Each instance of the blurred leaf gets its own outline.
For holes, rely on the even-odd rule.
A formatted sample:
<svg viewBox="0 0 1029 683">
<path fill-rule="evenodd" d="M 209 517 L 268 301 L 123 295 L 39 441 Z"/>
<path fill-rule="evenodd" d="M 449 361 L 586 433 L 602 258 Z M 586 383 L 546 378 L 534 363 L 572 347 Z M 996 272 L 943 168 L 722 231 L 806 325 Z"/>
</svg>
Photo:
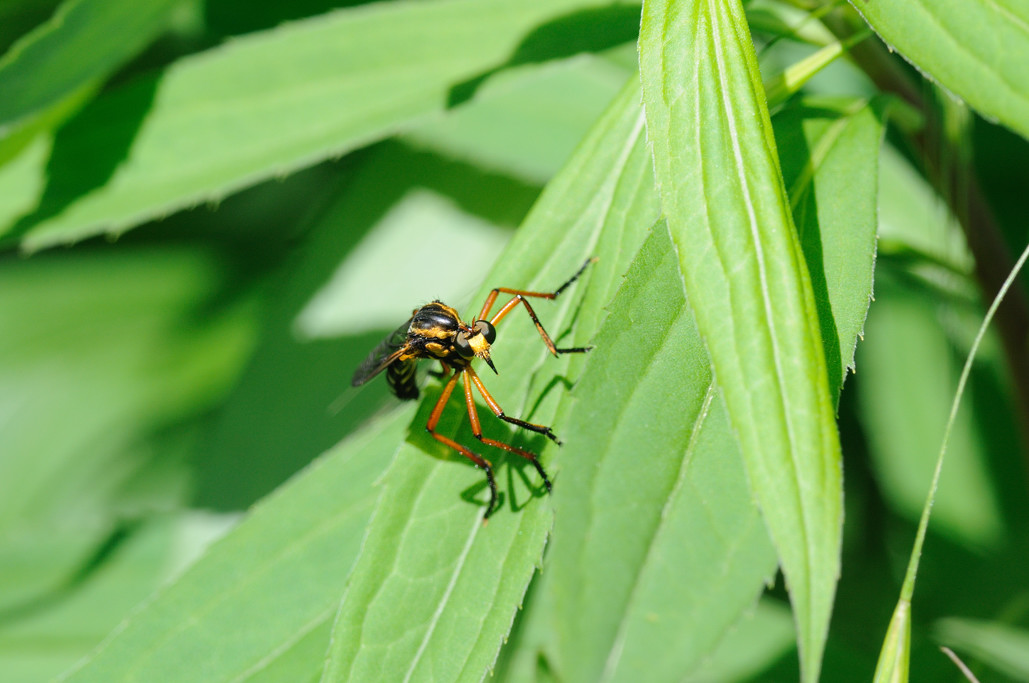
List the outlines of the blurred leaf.
<svg viewBox="0 0 1029 683">
<path fill-rule="evenodd" d="M 233 517 L 190 512 L 154 518 L 138 526 L 131 527 L 111 545 L 110 552 L 97 566 L 79 574 L 51 593 L 8 610 L 0 610 L 0 668 L 6 681 L 51 680 L 86 655 L 119 623 L 125 614 L 194 559 L 213 539 L 223 534 L 234 521 Z M 26 569 L 42 569 L 36 558 L 9 557 L 6 553 L 3 567 L 6 576 L 11 562 L 28 558 Z"/>
<path fill-rule="evenodd" d="M 74 681 L 152 680 L 156 677 L 164 681 L 226 680 L 260 675 L 274 668 L 282 673 L 280 680 L 306 680 L 315 674 L 322 658 L 295 657 L 297 649 L 310 648 L 323 653 L 332 615 L 351 569 L 380 488 L 376 485 L 413 412 L 406 408 L 371 423 L 255 507 L 241 524 L 219 541 L 176 581 L 162 589 L 118 628 L 68 679 Z"/>
<path fill-rule="evenodd" d="M 483 476 L 423 433 L 433 395 L 429 396 L 413 426 L 410 438 L 384 479 L 384 492 L 336 622 L 325 679 L 429 677 L 479 680 L 493 663 L 540 557 L 552 517 L 549 502 L 524 486 L 536 476 L 519 461 L 517 470 L 498 468 L 498 479 L 507 499 L 485 528 L 481 521 L 482 507 L 469 505 L 456 494 L 464 489 L 483 490 Z M 554 178 L 486 283 L 551 291 L 591 254 L 600 258 L 574 287 L 555 303 L 542 302 L 535 307 L 542 322 L 562 345 L 581 345 L 590 339 L 620 274 L 658 214 L 651 194 L 639 194 L 651 166 L 642 144 L 643 129 L 635 83 L 629 85 L 582 143 L 570 163 Z M 529 321 L 513 315 L 501 331 L 492 356 L 501 375 L 488 378 L 489 389 L 508 413 L 561 429 L 562 383 L 575 377 L 582 358 L 550 358 Z M 443 435 L 456 436 L 461 408 L 452 405 L 438 428 Z M 499 427 L 486 415 L 485 434 Z M 540 449 L 542 439 L 530 438 L 526 447 Z M 515 434 L 514 443 L 524 443 L 526 434 Z M 544 463 L 553 449 L 542 451 Z"/>
<path fill-rule="evenodd" d="M 35 183 L 30 177 L 47 176 L 47 183 L 34 214 L 0 216 L 0 233 L 8 232 L 29 250 L 80 239 L 102 232 L 120 232 L 136 224 L 206 200 L 216 200 L 259 179 L 282 175 L 397 132 L 420 118 L 471 98 L 482 81 L 504 66 L 561 57 L 631 39 L 621 28 L 635 10 L 631 5 L 598 4 L 597 0 L 503 0 L 485 4 L 472 0 L 441 0 L 429 3 L 382 3 L 328 14 L 245 37 L 177 63 L 157 77 L 141 80 L 101 96 L 57 133 L 47 165 L 16 164 L 21 172 L 1 179 L 0 195 Z M 580 28 L 591 23 L 596 30 L 585 35 Z"/>
<path fill-rule="evenodd" d="M 987 666 L 1016 680 L 1029 680 L 1029 631 L 1010 624 L 970 619 L 946 618 L 936 622 L 934 630 L 937 640 L 962 654 L 975 658 Z"/>
<path fill-rule="evenodd" d="M 329 279 L 307 304 L 294 321 L 294 333 L 306 339 L 336 337 L 395 329 L 398 318 L 403 318 L 416 305 L 426 303 L 424 272 L 406 265 L 417 263 L 445 263 L 454 258 L 471 263 L 492 263 L 512 233 L 464 211 L 453 200 L 427 187 L 414 185 L 418 179 L 411 177 L 412 183 L 382 218 L 339 264 Z M 432 279 L 432 296 L 457 304 L 462 303 L 479 283 L 481 273 L 459 268 L 440 268 Z M 387 158 L 394 164 L 405 158 L 416 168 L 408 168 L 407 176 L 436 171 L 445 173 L 447 165 L 428 161 L 417 154 L 380 154 L 371 165 L 379 171 Z M 326 229 L 350 218 L 348 211 L 365 198 L 349 194 L 325 219 Z M 400 188 L 395 177 L 391 188 L 381 188 L 394 196 Z M 497 197 L 497 203 L 512 199 L 511 195 Z M 469 173 L 466 180 L 473 183 L 476 178 Z"/>
<path fill-rule="evenodd" d="M 629 70 L 593 55 L 584 55 L 579 58 L 558 63 L 515 68 L 496 76 L 483 86 L 468 105 L 451 110 L 438 121 L 428 121 L 404 137 L 417 145 L 436 150 L 487 169 L 510 174 L 527 182 L 543 184 L 553 176 L 568 159 L 590 124 L 596 120 L 617 93 L 626 79 L 635 69 Z"/>
<path fill-rule="evenodd" d="M 799 7 L 780 2 L 763 0 L 750 0 L 745 7 L 748 23 L 752 31 L 758 39 L 764 38 L 769 43 L 764 46 L 765 50 L 772 43 L 785 39 L 791 42 L 821 47 L 834 41 L 834 36 L 821 23 L 812 20 L 812 15 Z"/>
<path fill-rule="evenodd" d="M 741 8 L 734 2 L 705 5 L 656 1 L 645 3 L 640 43 L 645 109 L 662 203 L 681 261 L 686 288 L 740 444 L 749 479 L 776 546 L 797 619 L 803 680 L 817 680 L 838 576 L 842 517 L 840 451 L 812 287 L 790 215 L 750 36 Z"/>
<path fill-rule="evenodd" d="M 949 0 L 945 2 L 927 2 L 904 0 L 863 0 L 850 2 L 886 43 L 917 67 L 922 73 L 965 100 L 987 118 L 998 121 L 1029 138 L 1029 72 L 1022 66 L 1029 61 L 1029 6 L 1019 0 L 997 0 L 987 3 L 970 0 Z"/>
<path fill-rule="evenodd" d="M 0 327 L 6 331 L 0 342 L 0 423 L 4 424 L 4 447 L 0 452 L 0 539 L 9 533 L 43 533 L 48 528 L 108 533 L 111 499 L 119 485 L 147 461 L 135 442 L 168 423 L 208 408 L 236 376 L 239 361 L 250 342 L 250 322 L 247 309 L 232 305 L 215 315 L 201 309 L 217 297 L 224 283 L 213 254 L 199 249 L 174 249 L 168 247 L 85 251 L 7 262 L 0 271 Z"/>
<path fill-rule="evenodd" d="M 65 604 L 74 605 L 95 572 L 102 570 L 114 545 L 141 513 L 181 505 L 190 478 L 180 448 L 168 448 L 152 435 L 173 423 L 206 410 L 234 378 L 252 335 L 251 321 L 245 305 L 212 306 L 224 286 L 214 254 L 203 250 L 160 247 L 85 250 L 6 262 L 0 270 L 0 369 L 0 424 L 4 425 L 4 445 L 0 452 L 0 627 L 14 635 L 54 610 L 64 615 Z M 49 653 L 31 647 L 17 666 L 52 666 L 63 657 L 78 657 L 95 643 L 145 589 L 122 601 L 111 598 L 84 635 Z M 147 477 L 160 476 L 160 486 L 146 486 Z"/>
<path fill-rule="evenodd" d="M 567 441 L 577 445 L 563 457 L 553 545 L 547 559 L 549 598 L 555 605 L 559 673 L 567 681 L 634 680 L 642 670 L 655 680 L 679 680 L 708 657 L 725 632 L 755 600 L 776 569 L 775 553 L 750 493 L 722 402 L 712 380 L 708 358 L 685 300 L 676 252 L 663 222 L 657 226 L 632 265 L 602 327 L 575 392 L 579 398 L 567 428 Z"/>
<path fill-rule="evenodd" d="M 920 262 L 921 266 L 938 264 L 955 273 L 965 275 L 972 274 L 973 262 L 959 224 L 944 201 L 913 165 L 891 146 L 884 146 L 882 150 L 881 175 L 879 182 L 879 249 L 885 256 L 895 255 Z M 968 287 L 965 279 L 963 285 L 970 298 L 977 296 L 974 289 Z M 938 286 L 944 284 L 937 278 L 933 278 Z M 947 286 L 956 286 L 957 282 L 949 282 Z"/>
<path fill-rule="evenodd" d="M 876 672 L 876 679 L 881 680 L 901 676 L 906 678 L 908 666 L 908 656 L 909 624 L 904 624 L 904 641 L 898 645 L 896 635 L 901 628 L 896 623 L 901 619 L 909 621 L 910 607 L 932 510 L 937 496 L 942 468 L 960 406 L 978 349 L 1001 302 L 1029 257 L 1029 246 L 1027 246 L 1008 274 L 979 325 L 964 362 L 957 382 L 947 420 L 942 431 L 942 441 L 935 463 L 927 498 L 922 509 L 916 535 L 898 602 Z M 945 653 L 970 680 L 975 678 L 953 652 L 945 649 Z"/>
<path fill-rule="evenodd" d="M 122 64 L 144 48 L 166 25 L 171 12 L 182 0 L 151 0 L 142 4 L 131 0 L 66 0 L 48 21 L 17 42 L 0 60 L 0 91 L 5 95 L 0 101 L 0 130 L 57 103 L 83 88 L 103 80 Z"/>
<path fill-rule="evenodd" d="M 297 0 L 287 3 L 270 0 L 205 0 L 203 4 L 204 18 L 208 30 L 223 35 L 234 36 L 259 30 L 272 28 L 281 24 L 303 18 L 326 13 L 339 8 L 369 3 L 376 0 Z"/>
<path fill-rule="evenodd" d="M 919 518 L 938 455 L 939 445 L 959 375 L 963 350 L 956 347 L 941 325 L 939 303 L 923 289 L 904 284 L 893 271 L 881 270 L 878 278 L 877 301 L 866 325 L 866 340 L 860 355 L 863 380 L 858 396 L 877 477 L 887 501 L 910 520 Z M 950 439 L 946 462 L 933 507 L 932 528 L 971 548 L 981 549 L 997 544 L 1004 529 L 997 498 L 991 478 L 986 435 L 979 430 L 970 405 L 959 411 Z M 960 319 L 967 332 L 973 333 L 979 323 L 970 315 Z M 950 315 L 951 324 L 960 320 Z M 982 354 L 988 359 L 989 348 Z"/>
<path fill-rule="evenodd" d="M 834 41 L 790 65 L 769 79 L 764 85 L 769 108 L 773 109 L 797 93 L 812 79 L 846 53 L 848 49 L 869 35 L 868 31 L 856 35 L 845 41 Z"/>
<path fill-rule="evenodd" d="M 18 39 L 38 25 L 45 22 L 59 4 L 59 0 L 7 0 L 0 4 L 0 52 L 4 52 Z"/>
</svg>

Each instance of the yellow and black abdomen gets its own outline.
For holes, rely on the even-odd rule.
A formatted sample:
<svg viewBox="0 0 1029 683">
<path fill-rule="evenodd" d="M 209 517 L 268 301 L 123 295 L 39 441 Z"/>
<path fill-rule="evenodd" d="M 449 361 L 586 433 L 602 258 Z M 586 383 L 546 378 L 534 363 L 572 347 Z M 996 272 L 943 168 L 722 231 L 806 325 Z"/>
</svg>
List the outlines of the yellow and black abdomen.
<svg viewBox="0 0 1029 683">
<path fill-rule="evenodd" d="M 389 365 L 386 372 L 388 385 L 397 398 L 404 400 L 411 400 L 419 398 L 419 391 L 416 380 L 417 358 L 413 358 L 406 360 L 398 360 Z"/>
</svg>

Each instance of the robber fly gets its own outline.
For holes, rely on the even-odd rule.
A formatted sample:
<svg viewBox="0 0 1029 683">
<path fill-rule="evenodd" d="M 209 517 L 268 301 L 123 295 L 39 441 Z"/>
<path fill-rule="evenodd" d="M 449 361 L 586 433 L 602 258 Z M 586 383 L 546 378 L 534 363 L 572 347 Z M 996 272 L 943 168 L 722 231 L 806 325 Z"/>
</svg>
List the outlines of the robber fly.
<svg viewBox="0 0 1029 683">
<path fill-rule="evenodd" d="M 472 390 L 473 385 L 495 415 L 503 421 L 540 434 L 560 444 L 551 428 L 508 416 L 488 391 L 471 365 L 475 358 L 481 359 L 496 373 L 496 369 L 490 357 L 491 345 L 496 341 L 496 325 L 521 303 L 525 308 L 550 352 L 556 356 L 563 353 L 584 353 L 592 347 L 558 348 L 543 327 L 529 302 L 529 298 L 555 299 L 581 276 L 593 259 L 588 259 L 575 274 L 553 292 L 546 293 L 495 287 L 488 296 L 476 320 L 470 325 L 462 321 L 455 309 L 437 300 L 413 311 L 412 317 L 380 343 L 354 372 L 352 386 L 363 385 L 385 369 L 389 386 L 399 399 L 416 399 L 419 395 L 415 372 L 417 362 L 422 359 L 438 360 L 442 367 L 443 390 L 430 415 L 426 428 L 433 438 L 460 453 L 485 471 L 490 491 L 490 501 L 483 519 L 487 519 L 496 509 L 497 489 L 492 464 L 486 459 L 436 431 L 436 426 L 459 378 L 463 378 L 465 401 L 473 434 L 482 443 L 516 454 L 530 461 L 541 477 L 549 493 L 551 483 L 536 454 L 518 447 L 483 436 Z M 500 294 L 514 295 L 490 319 L 489 314 Z"/>
</svg>

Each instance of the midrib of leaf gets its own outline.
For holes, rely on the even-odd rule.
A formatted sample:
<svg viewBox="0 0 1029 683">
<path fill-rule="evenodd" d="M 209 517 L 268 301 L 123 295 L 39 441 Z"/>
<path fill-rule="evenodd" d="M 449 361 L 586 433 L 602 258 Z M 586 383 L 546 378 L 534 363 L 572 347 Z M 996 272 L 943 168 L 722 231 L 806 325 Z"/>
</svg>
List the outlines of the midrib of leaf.
<svg viewBox="0 0 1029 683">
<path fill-rule="evenodd" d="M 713 381 L 709 385 L 702 405 L 690 433 L 689 441 L 673 486 L 662 507 L 661 513 L 650 537 L 643 561 L 639 563 L 635 576 L 640 577 L 654 561 L 653 553 L 656 546 L 656 541 L 665 529 L 670 510 L 680 495 L 687 480 L 688 469 L 695 451 L 698 436 L 709 413 L 710 406 L 717 393 L 716 386 Z M 619 620 L 619 625 L 601 676 L 601 681 L 610 681 L 617 670 L 623 651 L 629 623 L 629 616 L 637 603 L 641 582 L 635 580 Z M 671 332 L 674 326 L 669 326 L 665 339 Z"/>
<path fill-rule="evenodd" d="M 647 116 L 663 206 L 679 250 L 690 299 L 741 444 L 750 479 L 777 548 L 797 620 L 804 681 L 817 679 L 839 566 L 839 453 L 811 284 L 790 217 L 754 51 L 738 1 L 693 3 L 673 0 L 646 1 L 640 50 Z"/>
<path fill-rule="evenodd" d="M 771 306 L 764 250 L 753 201 L 751 188 L 744 169 L 736 123 L 736 115 L 729 95 L 731 85 L 726 77 L 726 69 L 722 47 L 723 40 L 717 18 L 718 13 L 712 1 L 708 0 L 707 4 L 714 38 L 713 43 L 719 80 L 722 86 L 721 92 L 726 124 L 729 129 L 737 177 L 744 195 L 744 205 L 746 209 L 759 272 L 764 318 L 773 353 L 777 393 L 784 410 L 784 423 L 790 454 L 788 461 L 794 473 L 790 482 L 797 505 L 802 512 L 799 518 L 801 526 L 803 561 L 809 569 L 812 565 L 810 554 L 810 534 L 807 517 L 809 513 L 799 492 L 794 488 L 801 479 L 797 466 L 798 457 L 790 397 L 784 389 L 784 374 L 781 364 L 782 351 L 777 336 L 777 328 Z M 804 589 L 809 595 L 813 595 L 812 572 L 804 573 L 808 584 Z M 737 346 L 738 366 L 743 366 L 742 356 Z M 806 607 L 813 609 L 812 601 L 808 601 Z M 816 615 L 810 614 L 808 618 L 813 620 Z M 718 240 L 711 235 L 717 245 Z"/>
<path fill-rule="evenodd" d="M 412 660 L 411 665 L 404 678 L 405 683 L 411 679 L 434 633 L 459 577 L 464 568 L 469 553 L 472 547 L 473 542 L 483 525 L 475 514 L 471 530 L 466 543 L 452 572 L 447 586 L 431 619 L 422 641 Z"/>
<path fill-rule="evenodd" d="M 1018 15 L 1014 14 L 1005 6 L 993 0 L 985 0 L 986 4 L 990 5 L 994 9 L 1004 16 L 1010 22 L 1019 26 L 1022 31 L 1029 34 L 1029 24 Z"/>
<path fill-rule="evenodd" d="M 298 630 L 293 636 L 287 639 L 277 647 L 271 650 L 267 655 L 252 666 L 229 680 L 236 682 L 244 681 L 265 669 L 297 643 L 317 628 L 331 619 L 336 610 L 335 605 L 331 605 Z"/>
</svg>

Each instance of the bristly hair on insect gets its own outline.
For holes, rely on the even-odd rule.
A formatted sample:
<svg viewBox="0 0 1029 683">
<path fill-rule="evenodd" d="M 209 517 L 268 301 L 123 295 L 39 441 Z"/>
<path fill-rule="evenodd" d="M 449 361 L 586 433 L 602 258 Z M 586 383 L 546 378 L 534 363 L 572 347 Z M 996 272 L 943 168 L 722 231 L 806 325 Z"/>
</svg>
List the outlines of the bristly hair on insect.
<svg viewBox="0 0 1029 683">
<path fill-rule="evenodd" d="M 486 459 L 436 431 L 436 426 L 459 378 L 463 378 L 465 402 L 473 434 L 480 442 L 520 456 L 530 461 L 542 479 L 547 491 L 551 491 L 551 483 L 536 454 L 518 447 L 483 436 L 473 395 L 473 386 L 496 416 L 506 422 L 544 436 L 561 445 L 551 428 L 508 416 L 485 387 L 482 380 L 470 365 L 475 358 L 481 359 L 496 373 L 489 351 L 496 338 L 496 325 L 521 303 L 524 307 L 549 351 L 555 356 L 565 353 L 585 353 L 593 347 L 558 348 L 540 322 L 528 299 L 535 298 L 554 300 L 578 279 L 595 258 L 589 258 L 570 278 L 554 291 L 546 293 L 499 287 L 491 290 L 476 320 L 470 325 L 462 321 L 455 309 L 437 300 L 413 311 L 411 318 L 377 345 L 356 370 L 352 379 L 352 386 L 360 386 L 385 370 L 390 388 L 399 399 L 412 400 L 419 396 L 415 373 L 417 362 L 422 359 L 438 360 L 442 367 L 443 390 L 430 415 L 426 428 L 433 438 L 460 453 L 485 471 L 491 498 L 484 516 L 485 521 L 496 510 L 498 494 L 492 464 Z M 489 319 L 490 312 L 501 293 L 513 296 Z"/>
</svg>

